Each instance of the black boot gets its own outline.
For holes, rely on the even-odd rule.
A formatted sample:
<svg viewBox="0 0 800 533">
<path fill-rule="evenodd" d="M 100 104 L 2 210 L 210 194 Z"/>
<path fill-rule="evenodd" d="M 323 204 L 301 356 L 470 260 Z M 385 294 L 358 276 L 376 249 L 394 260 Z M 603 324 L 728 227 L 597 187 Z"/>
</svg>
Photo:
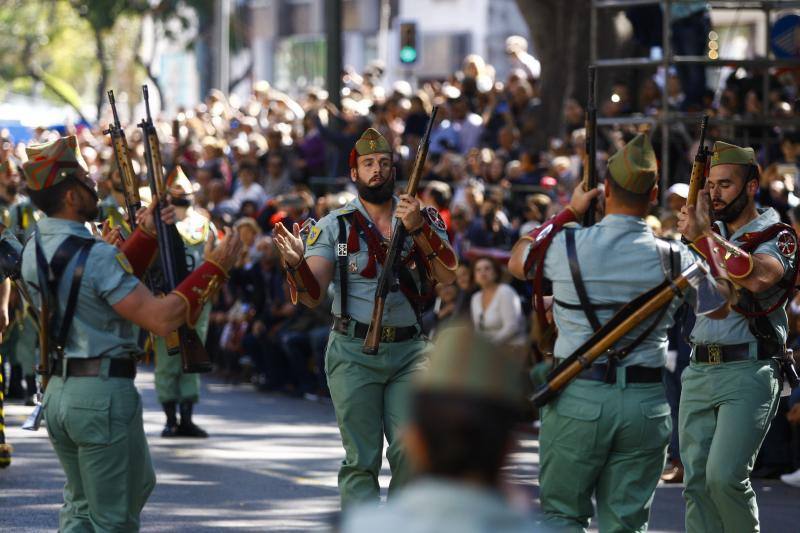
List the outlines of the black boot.
<svg viewBox="0 0 800 533">
<path fill-rule="evenodd" d="M 14 364 L 11 368 L 7 390 L 6 399 L 24 399 L 25 393 L 22 383 L 23 381 L 23 376 L 22 365 Z"/>
<path fill-rule="evenodd" d="M 34 406 L 35 402 L 34 400 L 36 392 L 36 380 L 35 375 L 25 375 L 26 390 L 25 405 L 28 406 Z"/>
<path fill-rule="evenodd" d="M 178 424 L 176 412 L 176 401 L 169 401 L 162 404 L 163 409 L 166 416 L 166 423 L 164 428 L 162 431 L 162 437 L 174 437 L 178 435 Z"/>
<path fill-rule="evenodd" d="M 193 423 L 192 418 L 193 402 L 189 401 L 182 401 L 180 404 L 180 422 L 177 432 L 179 436 L 198 438 L 207 438 L 208 436 L 207 432 Z"/>
</svg>

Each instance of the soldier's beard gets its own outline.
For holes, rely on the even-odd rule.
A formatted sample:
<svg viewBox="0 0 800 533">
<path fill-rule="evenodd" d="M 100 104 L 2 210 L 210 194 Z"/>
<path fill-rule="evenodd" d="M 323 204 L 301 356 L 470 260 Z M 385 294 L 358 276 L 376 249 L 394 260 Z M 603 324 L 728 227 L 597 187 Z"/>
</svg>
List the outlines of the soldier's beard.
<svg viewBox="0 0 800 533">
<path fill-rule="evenodd" d="M 78 212 L 81 217 L 86 221 L 94 221 L 98 219 L 99 215 L 99 207 L 96 202 L 92 204 L 88 203 L 82 205 Z"/>
<path fill-rule="evenodd" d="M 721 209 L 716 210 L 712 208 L 711 211 L 711 215 L 714 221 L 720 221 L 726 224 L 729 224 L 737 219 L 747 205 L 748 201 L 748 197 L 746 193 L 747 184 L 745 184 L 733 201 L 727 204 Z"/>
<path fill-rule="evenodd" d="M 394 177 L 391 176 L 381 184 L 374 186 L 370 186 L 360 180 L 356 180 L 356 186 L 359 197 L 365 201 L 372 204 L 383 204 L 389 201 L 392 197 L 394 190 L 395 181 Z"/>
</svg>

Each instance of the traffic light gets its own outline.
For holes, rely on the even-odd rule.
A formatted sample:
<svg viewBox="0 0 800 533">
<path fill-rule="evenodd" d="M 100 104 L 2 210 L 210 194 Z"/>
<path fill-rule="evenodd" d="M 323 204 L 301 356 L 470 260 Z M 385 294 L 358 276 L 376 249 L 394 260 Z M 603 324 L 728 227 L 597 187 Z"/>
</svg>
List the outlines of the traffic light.
<svg viewBox="0 0 800 533">
<path fill-rule="evenodd" d="M 418 57 L 416 23 L 412 22 L 400 23 L 400 49 L 399 54 L 400 62 L 404 64 L 412 64 L 416 62 Z"/>
</svg>

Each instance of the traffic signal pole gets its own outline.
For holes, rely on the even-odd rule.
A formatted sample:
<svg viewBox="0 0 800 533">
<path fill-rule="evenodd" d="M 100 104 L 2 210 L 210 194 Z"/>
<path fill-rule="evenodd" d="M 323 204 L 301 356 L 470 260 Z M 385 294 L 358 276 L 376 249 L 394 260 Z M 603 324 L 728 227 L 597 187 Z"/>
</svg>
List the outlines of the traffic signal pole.
<svg viewBox="0 0 800 533">
<path fill-rule="evenodd" d="M 341 105 L 342 71 L 343 69 L 342 47 L 341 0 L 328 0 L 324 1 L 325 9 L 326 51 L 326 87 L 329 97 L 329 101 L 339 109 Z"/>
</svg>

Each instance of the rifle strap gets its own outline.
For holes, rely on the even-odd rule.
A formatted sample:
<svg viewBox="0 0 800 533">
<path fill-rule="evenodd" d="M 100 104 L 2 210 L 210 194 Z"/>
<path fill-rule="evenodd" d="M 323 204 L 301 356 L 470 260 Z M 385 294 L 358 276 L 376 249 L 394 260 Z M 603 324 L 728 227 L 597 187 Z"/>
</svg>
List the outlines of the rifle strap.
<svg viewBox="0 0 800 533">
<path fill-rule="evenodd" d="M 344 319 L 349 319 L 348 308 L 347 304 L 348 296 L 347 286 L 348 284 L 348 264 L 347 231 L 345 221 L 345 215 L 342 215 L 337 218 L 339 228 L 339 232 L 336 249 L 340 282 L 339 286 L 340 294 L 340 316 Z"/>
<path fill-rule="evenodd" d="M 577 254 L 575 239 L 575 228 L 565 228 L 565 237 L 567 254 L 569 266 L 574 286 L 581 306 L 594 332 L 596 332 L 602 327 L 595 311 L 595 307 L 590 302 L 582 276 Z"/>
</svg>

